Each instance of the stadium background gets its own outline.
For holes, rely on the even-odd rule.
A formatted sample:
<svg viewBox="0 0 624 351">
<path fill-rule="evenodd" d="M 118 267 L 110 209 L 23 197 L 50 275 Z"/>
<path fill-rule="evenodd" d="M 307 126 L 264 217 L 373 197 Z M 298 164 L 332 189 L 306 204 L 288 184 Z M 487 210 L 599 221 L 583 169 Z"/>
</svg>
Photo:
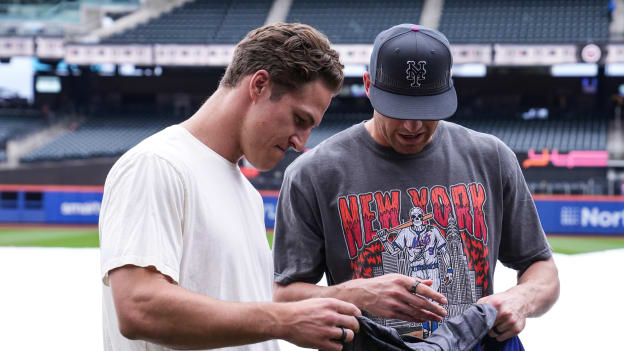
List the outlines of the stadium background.
<svg viewBox="0 0 624 351">
<path fill-rule="evenodd" d="M 315 26 L 329 37 L 346 67 L 345 86 L 331 104 L 320 126 L 313 131 L 306 148 L 311 148 L 333 134 L 370 117 L 373 110 L 364 93 L 361 76 L 366 71 L 374 37 L 380 31 L 398 23 L 417 23 L 442 30 L 451 41 L 454 58 L 453 76 L 459 99 L 458 113 L 449 120 L 499 137 L 514 150 L 536 201 L 540 217 L 551 243 L 563 261 L 575 259 L 595 266 L 596 270 L 611 272 L 618 286 L 606 288 L 618 292 L 623 282 L 617 264 L 596 262 L 607 256 L 622 264 L 624 256 L 624 140 L 621 111 L 624 100 L 624 1 L 590 0 L 444 0 L 333 1 L 325 0 L 53 0 L 1 0 L 0 5 L 0 246 L 7 246 L 0 254 L 31 265 L 39 257 L 57 257 L 54 252 L 73 253 L 79 257 L 98 250 L 30 249 L 15 250 L 14 246 L 97 248 L 97 221 L 105 175 L 119 156 L 142 139 L 191 115 L 215 89 L 236 43 L 252 28 L 276 21 L 301 22 Z M 299 155 L 292 151 L 271 172 L 259 172 L 242 160 L 243 172 L 263 194 L 269 242 L 271 238 L 277 196 L 285 167 Z M 0 267 L 0 276 L 11 276 L 16 268 Z M 624 313 L 618 299 L 609 305 Z M 18 291 L 21 285 L 6 283 Z M 572 258 L 563 254 L 579 254 Z"/>
</svg>

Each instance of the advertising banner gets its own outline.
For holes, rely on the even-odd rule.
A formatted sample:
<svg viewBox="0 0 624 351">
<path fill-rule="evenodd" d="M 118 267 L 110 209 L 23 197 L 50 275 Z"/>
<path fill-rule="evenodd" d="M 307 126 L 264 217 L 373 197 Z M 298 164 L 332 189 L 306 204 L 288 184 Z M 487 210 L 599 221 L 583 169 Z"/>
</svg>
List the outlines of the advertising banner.
<svg viewBox="0 0 624 351">
<path fill-rule="evenodd" d="M 97 224 L 102 200 L 102 192 L 92 192 L 94 193 L 86 192 L 75 193 L 67 192 L 46 192 L 44 202 L 47 222 L 54 223 Z"/>
<path fill-rule="evenodd" d="M 581 234 L 624 235 L 624 198 L 620 197 L 592 196 L 535 196 L 535 202 L 542 225 L 546 233 L 551 234 Z"/>
<path fill-rule="evenodd" d="M 36 223 L 97 224 L 103 195 L 101 188 L 46 188 L 33 186 L 32 188 L 18 189 L 0 189 L 0 222 L 11 223 Z M 624 235 L 624 197 L 620 196 L 548 195 L 534 195 L 534 199 L 543 228 L 547 234 L 614 235 Z M 279 191 L 260 191 L 263 199 L 266 228 L 274 228 Z"/>
</svg>

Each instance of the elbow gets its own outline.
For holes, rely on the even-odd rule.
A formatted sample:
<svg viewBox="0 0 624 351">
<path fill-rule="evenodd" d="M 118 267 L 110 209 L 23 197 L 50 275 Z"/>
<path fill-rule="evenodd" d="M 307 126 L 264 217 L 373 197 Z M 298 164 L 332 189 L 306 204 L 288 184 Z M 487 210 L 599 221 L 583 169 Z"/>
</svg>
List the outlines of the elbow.
<svg viewBox="0 0 624 351">
<path fill-rule="evenodd" d="M 555 276 L 553 290 L 553 298 L 552 302 L 553 306 L 554 304 L 558 299 L 560 295 L 560 282 L 558 274 L 558 273 L 555 269 Z"/>
<path fill-rule="evenodd" d="M 140 339 L 140 333 L 138 332 L 138 328 L 136 328 L 136 326 L 129 324 L 130 323 L 120 321 L 119 324 L 119 330 L 122 336 L 123 336 L 128 339 L 132 340 L 136 340 Z"/>
<path fill-rule="evenodd" d="M 548 258 L 550 259 L 535 262 L 519 275 L 519 284 L 527 284 L 529 295 L 526 297 L 531 301 L 528 316 L 531 317 L 538 317 L 549 311 L 559 298 L 560 292 L 560 281 L 557 267 L 552 257 Z"/>
<path fill-rule="evenodd" d="M 109 274 L 113 300 L 119 331 L 125 338 L 133 340 L 151 340 L 160 333 L 159 328 L 163 313 L 162 309 L 167 307 L 167 302 L 164 298 L 167 294 L 162 292 L 161 288 L 170 286 L 160 275 L 155 275 L 145 268 L 128 266 L 113 270 Z"/>
<path fill-rule="evenodd" d="M 551 292 L 551 307 L 557 301 L 560 295 L 560 281 L 558 271 L 558 269 L 552 258 L 548 261 L 552 274 L 552 278 L 549 280 L 552 281 Z"/>
<path fill-rule="evenodd" d="M 120 333 L 125 337 L 132 340 L 145 340 L 150 338 L 151 334 L 154 330 L 153 315 L 148 311 L 153 311 L 157 306 L 153 294 L 143 292 L 135 290 L 121 298 L 115 299 L 115 307 L 118 320 L 118 325 Z"/>
<path fill-rule="evenodd" d="M 560 281 L 557 268 L 552 259 L 547 262 L 548 266 L 547 266 L 550 270 L 550 276 L 546 276 L 544 280 L 541 280 L 546 288 L 544 291 L 545 295 L 543 299 L 542 307 L 538 309 L 538 316 L 542 315 L 548 311 L 552 308 L 559 298 L 560 294 Z"/>
<path fill-rule="evenodd" d="M 123 306 L 123 304 L 117 308 L 118 325 L 120 333 L 126 338 L 132 340 L 144 339 L 144 336 L 141 319 L 138 312 L 131 307 L 127 306 Z"/>
<path fill-rule="evenodd" d="M 558 276 L 559 275 L 555 275 L 553 279 L 544 301 L 542 308 L 537 309 L 537 314 L 536 312 L 535 317 L 539 317 L 547 312 L 554 306 L 558 299 L 560 295 L 560 282 Z"/>
</svg>

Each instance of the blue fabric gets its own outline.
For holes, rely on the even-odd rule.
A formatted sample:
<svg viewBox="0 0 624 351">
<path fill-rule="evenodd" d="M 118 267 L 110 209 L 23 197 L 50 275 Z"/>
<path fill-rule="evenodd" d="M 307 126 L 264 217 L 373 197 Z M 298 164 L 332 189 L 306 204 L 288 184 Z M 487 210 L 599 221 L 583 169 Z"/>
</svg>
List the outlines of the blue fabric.
<svg viewBox="0 0 624 351">
<path fill-rule="evenodd" d="M 525 350 L 518 336 L 515 336 L 502 342 L 499 342 L 495 339 L 487 336 L 482 339 L 482 341 L 473 348 L 472 351 L 523 351 Z"/>
<path fill-rule="evenodd" d="M 357 317 L 361 328 L 351 343 L 345 344 L 343 350 L 352 351 L 366 350 L 403 351 L 411 350 L 420 351 L 440 351 L 477 350 L 481 351 L 500 350 L 523 350 L 510 348 L 490 348 L 491 344 L 498 347 L 496 340 L 487 340 L 487 333 L 493 325 L 496 318 L 497 312 L 495 308 L 488 304 L 478 304 L 470 307 L 463 313 L 448 320 L 442 324 L 431 325 L 426 323 L 427 327 L 434 327 L 435 332 L 425 340 L 411 335 L 400 335 L 395 329 L 378 324 L 363 316 Z M 482 345 L 475 347 L 478 343 Z"/>
</svg>

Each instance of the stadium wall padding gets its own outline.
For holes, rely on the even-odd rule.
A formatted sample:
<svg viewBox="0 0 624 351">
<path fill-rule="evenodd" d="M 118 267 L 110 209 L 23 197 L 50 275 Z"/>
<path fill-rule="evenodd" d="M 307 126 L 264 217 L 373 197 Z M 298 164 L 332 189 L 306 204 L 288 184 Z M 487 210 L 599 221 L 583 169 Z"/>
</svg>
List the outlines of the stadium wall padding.
<svg viewBox="0 0 624 351">
<path fill-rule="evenodd" d="M 95 186 L 74 187 L 70 186 L 46 186 L 0 185 L 0 223 L 97 224 L 102 197 L 103 187 Z M 544 230 L 550 234 L 579 234 L 624 235 L 624 197 L 608 196 L 534 195 L 535 202 Z M 265 223 L 267 228 L 274 228 L 278 191 L 261 191 L 265 209 Z"/>
<path fill-rule="evenodd" d="M 16 169 L 4 169 L 0 170 L 0 190 L 3 184 L 22 184 L 26 186 L 35 184 L 46 186 L 49 184 L 54 184 L 72 186 L 100 186 L 104 184 L 107 175 L 118 157 L 104 158 L 82 160 L 76 160 L 57 162 L 44 162 L 22 166 Z"/>
</svg>

